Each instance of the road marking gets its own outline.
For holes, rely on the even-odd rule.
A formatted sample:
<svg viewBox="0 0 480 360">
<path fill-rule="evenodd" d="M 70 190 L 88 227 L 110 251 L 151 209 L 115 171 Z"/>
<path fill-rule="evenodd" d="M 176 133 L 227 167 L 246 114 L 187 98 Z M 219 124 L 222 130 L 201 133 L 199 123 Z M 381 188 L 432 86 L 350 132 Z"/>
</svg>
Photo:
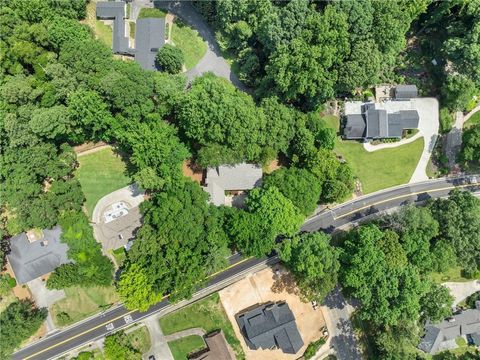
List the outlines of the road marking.
<svg viewBox="0 0 480 360">
<path fill-rule="evenodd" d="M 64 344 L 86 334 L 104 326 L 107 326 L 111 323 L 119 319 L 124 318 L 128 316 L 137 311 L 137 309 L 129 311 L 128 313 L 119 316 L 113 319 L 111 319 L 105 322 L 71 337 L 48 347 L 37 352 L 23 359 L 27 360 L 47 351 Z M 218 274 L 238 265 L 246 261 L 251 259 L 253 257 L 249 257 L 229 266 L 222 270 L 210 275 L 206 277 L 206 279 L 210 278 Z M 159 300 L 162 301 L 170 296 L 168 293 Z"/>
<path fill-rule="evenodd" d="M 106 329 L 109 331 L 112 331 L 114 329 L 114 325 L 113 323 L 109 323 L 106 325 Z"/>
<path fill-rule="evenodd" d="M 133 319 L 131 315 L 126 315 L 128 316 L 124 316 L 124 320 L 126 324 L 132 323 L 133 321 Z"/>
<path fill-rule="evenodd" d="M 348 216 L 352 214 L 371 207 L 374 206 L 387 202 L 400 199 L 425 193 L 442 191 L 455 189 L 456 188 L 460 188 L 472 186 L 478 186 L 478 184 L 466 184 L 462 185 L 458 185 L 456 187 L 455 185 L 438 189 L 420 191 L 401 195 L 374 203 L 364 206 L 341 215 L 337 217 L 333 216 L 334 220 L 335 220 Z"/>
</svg>

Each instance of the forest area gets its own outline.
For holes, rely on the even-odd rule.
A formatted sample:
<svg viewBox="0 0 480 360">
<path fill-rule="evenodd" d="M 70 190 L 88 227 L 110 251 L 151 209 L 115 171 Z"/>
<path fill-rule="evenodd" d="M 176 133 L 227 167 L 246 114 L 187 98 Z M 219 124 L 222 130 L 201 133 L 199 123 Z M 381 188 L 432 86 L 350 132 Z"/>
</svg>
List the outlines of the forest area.
<svg viewBox="0 0 480 360">
<path fill-rule="evenodd" d="M 263 256 L 275 250 L 296 276 L 306 299 L 320 300 L 338 283 L 363 304 L 360 314 L 380 340 L 375 346 L 380 358 L 395 359 L 411 355 L 412 344 L 419 339 L 418 324 L 427 318 L 436 319 L 446 315 L 450 299 L 441 288 L 427 281 L 428 273 L 459 264 L 469 277 L 477 277 L 480 264 L 480 202 L 466 193 L 457 193 L 447 200 L 432 201 L 424 208 L 414 208 L 348 233 L 344 241 L 334 242 L 327 234 L 298 234 L 301 224 L 321 204 L 338 203 L 352 196 L 356 177 L 348 163 L 340 160 L 334 151 L 336 132 L 328 127 L 320 114 L 324 103 L 335 98 L 362 96 L 362 92 L 378 82 L 405 82 L 400 68 L 410 32 L 435 33 L 449 23 L 441 38 L 430 44 L 448 66 L 435 67 L 435 87 L 425 87 L 425 92 L 435 89 L 447 111 L 467 109 L 480 88 L 480 2 L 471 1 L 432 2 L 428 0 L 385 2 L 364 0 L 356 2 L 274 1 L 267 0 L 196 2 L 195 6 L 217 32 L 217 38 L 224 51 L 232 54 L 241 80 L 252 90 L 252 94 L 240 91 L 227 81 L 208 72 L 188 84 L 185 75 L 142 70 L 135 62 L 120 60 L 80 22 L 85 16 L 86 1 L 4 0 L 0 2 L 0 235 L 2 242 L 2 268 L 5 264 L 9 237 L 32 228 L 50 228 L 59 223 L 73 263 L 60 266 L 49 279 L 47 287 L 58 290 L 79 284 L 90 286 L 115 284 L 125 307 L 145 310 L 168 293 L 171 301 L 189 298 L 207 276 L 224 268 L 232 251 L 239 251 L 246 256 Z M 74 173 L 79 165 L 73 146 L 98 140 L 114 145 L 127 155 L 129 174 L 150 196 L 142 205 L 143 224 L 123 266 L 119 280 L 114 282 L 112 262 L 103 254 L 82 207 L 86 198 Z M 213 206 L 200 186 L 182 175 L 182 163 L 188 159 L 202 167 L 249 162 L 265 165 L 278 158 L 284 159 L 282 168 L 265 177 L 262 186 L 249 192 L 244 209 Z M 0 314 L 4 358 L 36 331 L 47 314 L 30 303 L 15 302 Z M 466 162 L 474 164 L 480 160 L 480 124 L 467 130 L 462 155 Z M 373 296 L 381 300 L 381 306 L 371 302 Z M 8 321 L 21 326 L 3 327 Z M 280 246 L 277 238 L 287 239 Z"/>
</svg>

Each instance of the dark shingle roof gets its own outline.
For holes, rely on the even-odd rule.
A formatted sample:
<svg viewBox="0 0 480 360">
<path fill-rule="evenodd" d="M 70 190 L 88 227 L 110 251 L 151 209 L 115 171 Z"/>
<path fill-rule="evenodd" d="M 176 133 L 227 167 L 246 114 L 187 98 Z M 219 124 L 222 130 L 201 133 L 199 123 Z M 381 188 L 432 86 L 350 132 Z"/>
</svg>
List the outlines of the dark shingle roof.
<svg viewBox="0 0 480 360">
<path fill-rule="evenodd" d="M 280 303 L 268 303 L 257 307 L 251 310 L 236 315 L 236 319 L 249 347 L 256 350 L 260 348 L 267 349 L 279 347 L 283 352 L 296 354 L 304 344 L 298 331 L 293 313 L 285 302 Z"/>
<path fill-rule="evenodd" d="M 412 98 L 416 98 L 418 95 L 418 91 L 416 86 L 414 85 L 397 85 L 395 89 L 395 99 L 398 100 L 407 100 Z"/>
<path fill-rule="evenodd" d="M 125 54 L 132 54 L 132 49 L 129 48 L 129 43 L 128 39 L 125 35 L 125 2 L 106 1 L 104 2 L 97 2 L 96 9 L 96 14 L 97 18 L 104 19 L 114 19 L 113 32 L 112 49 L 114 53 Z"/>
<path fill-rule="evenodd" d="M 366 138 L 381 138 L 388 137 L 388 130 L 387 115 L 386 110 L 380 109 L 375 109 L 369 108 L 366 113 L 366 122 L 367 126 Z"/>
<path fill-rule="evenodd" d="M 345 138 L 350 139 L 356 139 L 363 138 L 365 133 L 366 124 L 364 118 L 362 114 L 351 114 L 347 116 L 347 120 L 344 128 L 344 132 Z"/>
<path fill-rule="evenodd" d="M 33 242 L 29 242 L 25 233 L 18 234 L 10 239 L 11 252 L 7 256 L 9 262 L 13 270 L 16 279 L 18 283 L 23 284 L 53 271 L 59 266 L 70 262 L 67 255 L 68 245 L 60 242 L 61 228 L 57 226 L 50 230 L 43 230 L 43 238 Z"/>
<path fill-rule="evenodd" d="M 143 69 L 152 70 L 156 70 L 155 60 L 158 49 L 164 46 L 165 42 L 165 18 L 144 18 L 142 19 L 138 19 L 136 23 L 135 44 L 135 60 L 140 64 Z"/>
<path fill-rule="evenodd" d="M 469 309 L 448 319 L 436 324 L 428 323 L 425 326 L 425 334 L 422 338 L 418 348 L 428 353 L 433 354 L 437 352 L 441 343 L 448 340 L 452 340 L 460 336 L 468 335 L 476 339 L 480 333 L 480 310 L 476 309 Z"/>
</svg>

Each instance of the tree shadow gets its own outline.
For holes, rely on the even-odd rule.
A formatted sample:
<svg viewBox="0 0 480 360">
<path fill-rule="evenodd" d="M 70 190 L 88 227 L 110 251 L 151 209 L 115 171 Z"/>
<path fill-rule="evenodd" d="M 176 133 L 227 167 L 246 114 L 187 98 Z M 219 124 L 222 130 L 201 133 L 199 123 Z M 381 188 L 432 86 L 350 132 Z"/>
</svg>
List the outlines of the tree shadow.
<svg viewBox="0 0 480 360">
<path fill-rule="evenodd" d="M 274 278 L 275 280 L 271 288 L 271 291 L 275 293 L 280 293 L 286 291 L 288 294 L 299 295 L 299 290 L 292 274 L 288 273 L 283 273 L 285 274 L 276 275 L 275 273 Z"/>
</svg>

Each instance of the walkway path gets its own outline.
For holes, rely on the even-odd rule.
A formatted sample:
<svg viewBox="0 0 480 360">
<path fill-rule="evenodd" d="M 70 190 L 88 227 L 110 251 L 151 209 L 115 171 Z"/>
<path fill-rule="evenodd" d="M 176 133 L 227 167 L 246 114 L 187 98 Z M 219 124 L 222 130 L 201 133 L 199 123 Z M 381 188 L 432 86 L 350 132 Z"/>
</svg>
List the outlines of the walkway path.
<svg viewBox="0 0 480 360">
<path fill-rule="evenodd" d="M 201 328 L 190 328 L 192 329 L 188 329 L 174 333 L 170 335 L 165 336 L 166 341 L 168 342 L 180 339 L 185 337 L 192 336 L 199 336 L 203 338 L 205 336 L 206 332 Z"/>
<path fill-rule="evenodd" d="M 183 21 L 197 30 L 199 34 L 207 44 L 207 51 L 205 55 L 194 68 L 185 73 L 190 81 L 196 77 L 210 71 L 219 76 L 225 78 L 238 88 L 245 91 L 245 87 L 240 81 L 236 75 L 232 72 L 229 64 L 222 56 L 218 43 L 216 41 L 214 32 L 197 11 L 193 7 L 188 1 L 175 1 L 165 2 L 161 1 L 161 8 L 165 8 L 170 12 L 180 17 Z"/>
<path fill-rule="evenodd" d="M 150 335 L 152 345 L 144 358 L 148 359 L 149 356 L 153 355 L 156 359 L 167 360 L 172 360 L 174 359 L 170 349 L 167 343 L 166 337 L 164 336 L 161 328 L 159 322 L 159 315 L 153 315 L 142 321 L 147 328 Z"/>
</svg>

